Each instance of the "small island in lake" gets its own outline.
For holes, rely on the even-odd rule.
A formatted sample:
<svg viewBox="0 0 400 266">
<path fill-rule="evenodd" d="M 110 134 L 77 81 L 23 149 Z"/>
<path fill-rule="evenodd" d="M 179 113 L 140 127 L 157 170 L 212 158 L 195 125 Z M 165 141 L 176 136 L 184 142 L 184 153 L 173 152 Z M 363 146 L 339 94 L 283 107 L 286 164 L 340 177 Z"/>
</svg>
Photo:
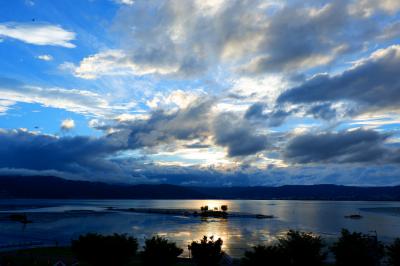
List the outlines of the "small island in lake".
<svg viewBox="0 0 400 266">
<path fill-rule="evenodd" d="M 354 219 L 360 219 L 363 217 L 359 214 L 352 214 L 350 215 L 346 215 L 345 218 Z"/>
<path fill-rule="evenodd" d="M 226 205 L 221 205 L 220 210 L 216 207 L 212 209 L 208 209 L 210 208 L 206 205 L 207 206 L 203 206 L 199 209 L 201 210 L 200 215 L 202 217 L 223 218 L 225 219 L 228 218 L 228 206 Z"/>
<path fill-rule="evenodd" d="M 248 213 L 236 212 L 232 212 L 228 213 L 228 206 L 223 204 L 220 208 L 216 207 L 210 209 L 208 205 L 200 207 L 200 213 L 196 210 L 190 209 L 170 209 L 148 208 L 136 208 L 122 209 L 118 209 L 111 207 L 106 207 L 107 210 L 132 212 L 139 213 L 164 214 L 165 215 L 180 215 L 189 217 L 214 218 L 228 219 L 229 218 L 254 218 L 258 219 L 275 218 L 273 215 L 254 214 Z"/>
</svg>

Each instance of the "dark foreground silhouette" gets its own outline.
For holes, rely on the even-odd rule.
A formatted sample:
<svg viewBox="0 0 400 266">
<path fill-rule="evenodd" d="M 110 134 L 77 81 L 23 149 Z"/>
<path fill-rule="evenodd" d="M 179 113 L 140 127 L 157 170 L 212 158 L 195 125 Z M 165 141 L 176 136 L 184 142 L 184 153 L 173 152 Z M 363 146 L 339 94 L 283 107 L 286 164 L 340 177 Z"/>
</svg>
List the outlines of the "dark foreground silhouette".
<svg viewBox="0 0 400 266">
<path fill-rule="evenodd" d="M 284 266 L 289 265 L 298 265 L 319 266 L 323 265 L 326 257 L 326 252 L 323 252 L 324 244 L 321 238 L 310 233 L 304 233 L 291 230 L 285 235 L 287 237 L 279 238 L 276 244 L 269 246 L 265 246 L 261 245 L 253 247 L 253 251 L 247 251 L 242 261 L 242 264 L 247 266 L 254 265 L 264 265 L 267 261 L 269 265 L 280 265 Z"/>
<path fill-rule="evenodd" d="M 194 262 L 200 266 L 214 266 L 218 265 L 221 260 L 223 255 L 222 246 L 223 242 L 220 238 L 215 241 L 212 235 L 209 240 L 207 236 L 204 236 L 199 242 L 193 241 L 188 247 Z"/>
<path fill-rule="evenodd" d="M 174 243 L 160 236 L 156 236 L 146 240 L 141 252 L 138 252 L 138 240 L 130 236 L 117 234 L 106 236 L 95 234 L 86 234 L 73 241 L 70 248 L 53 248 L 36 249 L 5 253 L 0 253 L 0 265 L 54 265 L 58 260 L 62 260 L 70 265 L 97 266 L 111 265 L 116 266 L 163 265 L 168 266 L 179 265 L 183 266 L 188 265 L 208 266 L 227 265 L 260 266 L 324 266 L 328 265 L 347 266 L 376 266 L 381 265 L 400 266 L 400 238 L 395 240 L 392 244 L 385 246 L 379 241 L 376 236 L 342 230 L 341 235 L 331 246 L 327 246 L 322 238 L 314 234 L 290 230 L 284 236 L 279 238 L 272 244 L 267 246 L 261 245 L 255 246 L 244 254 L 243 259 L 229 260 L 222 248 L 223 240 L 205 236 L 199 241 L 193 241 L 188 247 L 190 254 L 190 258 L 179 258 L 183 251 Z M 327 261 L 329 255 L 333 258 Z"/>
</svg>

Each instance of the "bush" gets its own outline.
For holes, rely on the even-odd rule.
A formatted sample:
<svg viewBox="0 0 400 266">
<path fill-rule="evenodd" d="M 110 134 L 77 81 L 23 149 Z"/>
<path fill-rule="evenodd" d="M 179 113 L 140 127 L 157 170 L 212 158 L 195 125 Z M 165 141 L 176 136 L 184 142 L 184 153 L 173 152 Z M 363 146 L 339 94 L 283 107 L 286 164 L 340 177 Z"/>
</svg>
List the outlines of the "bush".
<svg viewBox="0 0 400 266">
<path fill-rule="evenodd" d="M 355 232 L 351 233 L 347 230 L 343 229 L 341 233 L 341 236 L 336 243 L 334 243 L 331 249 L 336 259 L 336 265 L 341 266 L 352 266 L 356 265 L 369 266 L 373 266 L 380 265 L 380 261 L 384 254 L 384 249 L 382 244 L 378 241 L 376 237 L 372 237 L 364 234 Z"/>
<path fill-rule="evenodd" d="M 271 246 L 267 246 L 260 245 L 253 247 L 253 251 L 246 251 L 242 260 L 242 266 L 259 266 L 263 265 L 274 266 L 279 266 L 288 265 L 287 259 L 281 249 L 277 245 Z"/>
<path fill-rule="evenodd" d="M 397 238 L 392 244 L 387 247 L 388 263 L 388 265 L 393 266 L 400 266 L 400 238 Z"/>
<path fill-rule="evenodd" d="M 322 265 L 327 255 L 321 251 L 324 246 L 322 239 L 318 236 L 315 236 L 310 233 L 307 233 L 290 230 L 284 238 L 278 238 L 278 248 L 280 248 L 284 254 L 284 255 L 289 261 L 289 265 L 299 265 L 318 266 Z"/>
<path fill-rule="evenodd" d="M 93 266 L 107 266 L 111 265 L 115 266 L 126 265 L 137 252 L 138 244 L 137 240 L 135 238 L 117 234 L 106 236 L 88 233 L 88 234 L 80 236 L 77 240 L 72 240 L 72 250 L 80 262 L 83 262 Z"/>
<path fill-rule="evenodd" d="M 183 250 L 177 247 L 175 243 L 171 242 L 164 238 L 159 236 L 155 236 L 150 239 L 147 239 L 145 242 L 144 250 L 141 254 L 145 265 L 152 265 L 156 266 L 160 265 L 160 266 L 164 265 L 169 266 L 167 265 L 172 265 L 177 262 L 177 257 L 182 254 Z"/>
<path fill-rule="evenodd" d="M 326 256 L 327 255 L 321 251 L 324 245 L 320 237 L 313 236 L 311 233 L 303 233 L 291 230 L 283 238 L 279 238 L 277 243 L 272 246 L 257 246 L 253 248 L 253 251 L 249 251 L 245 253 L 245 257 L 242 261 L 243 265 L 252 265 L 291 266 L 301 266 L 305 265 L 310 266 L 322 266 Z"/>
<path fill-rule="evenodd" d="M 202 266 L 211 266 L 218 265 L 221 259 L 223 254 L 222 247 L 223 241 L 219 238 L 215 242 L 212 235 L 209 241 L 206 235 L 200 240 L 200 242 L 194 241 L 187 247 L 191 253 L 193 259 L 197 265 Z"/>
</svg>

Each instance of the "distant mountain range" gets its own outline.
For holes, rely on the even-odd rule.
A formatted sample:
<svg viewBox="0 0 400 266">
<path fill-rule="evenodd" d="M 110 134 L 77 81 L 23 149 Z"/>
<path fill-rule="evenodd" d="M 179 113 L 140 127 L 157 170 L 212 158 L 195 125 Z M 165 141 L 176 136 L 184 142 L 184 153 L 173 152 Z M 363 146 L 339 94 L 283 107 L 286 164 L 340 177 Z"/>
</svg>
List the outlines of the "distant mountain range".
<svg viewBox="0 0 400 266">
<path fill-rule="evenodd" d="M 33 198 L 66 199 L 278 199 L 301 200 L 362 200 L 395 201 L 400 200 L 400 186 L 386 187 L 362 187 L 329 185 L 289 185 L 277 187 L 191 187 L 171 185 L 120 185 L 97 182 L 81 181 L 73 181 L 51 176 L 0 176 L 0 198 Z"/>
</svg>

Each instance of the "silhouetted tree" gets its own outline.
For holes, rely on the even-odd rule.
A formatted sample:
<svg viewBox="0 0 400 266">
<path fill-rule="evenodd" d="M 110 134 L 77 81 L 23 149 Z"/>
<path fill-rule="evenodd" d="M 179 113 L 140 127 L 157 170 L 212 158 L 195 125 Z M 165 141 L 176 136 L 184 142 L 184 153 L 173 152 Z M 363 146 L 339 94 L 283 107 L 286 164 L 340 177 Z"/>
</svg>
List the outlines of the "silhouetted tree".
<svg viewBox="0 0 400 266">
<path fill-rule="evenodd" d="M 380 261 L 384 254 L 384 248 L 382 244 L 374 237 L 355 232 L 351 233 L 347 230 L 343 229 L 340 237 L 337 242 L 332 245 L 331 250 L 335 256 L 336 260 L 336 265 L 341 266 L 352 266 L 356 265 L 369 266 L 373 266 L 380 265 Z"/>
<path fill-rule="evenodd" d="M 172 265 L 177 262 L 177 257 L 182 254 L 183 250 L 177 247 L 175 243 L 171 242 L 164 238 L 159 236 L 156 236 L 146 240 L 143 252 L 141 254 L 145 265 L 158 266 L 167 266 Z"/>
<path fill-rule="evenodd" d="M 200 208 L 202 212 L 208 211 L 208 206 L 207 205 L 205 206 L 201 206 L 201 208 Z"/>
<path fill-rule="evenodd" d="M 280 238 L 278 240 L 278 247 L 283 251 L 284 255 L 289 261 L 289 265 L 298 266 L 296 265 L 318 266 L 322 265 L 327 255 L 321 250 L 324 246 L 323 242 L 321 238 L 310 233 L 299 232 L 297 231 L 289 230 L 286 235 L 286 237 Z"/>
<path fill-rule="evenodd" d="M 126 265 L 137 252 L 138 244 L 137 240 L 135 238 L 117 234 L 106 236 L 88 233 L 88 234 L 80 236 L 77 240 L 72 240 L 72 250 L 75 254 L 78 260 L 92 266 L 107 266 L 111 265 L 115 266 Z"/>
<path fill-rule="evenodd" d="M 400 238 L 396 238 L 394 242 L 390 245 L 387 248 L 388 261 L 388 265 L 393 266 L 400 266 Z"/>
<path fill-rule="evenodd" d="M 221 205 L 221 209 L 224 213 L 225 212 L 228 210 L 228 205 Z"/>
<path fill-rule="evenodd" d="M 213 266 L 218 265 L 223 255 L 222 246 L 223 242 L 220 238 L 215 241 L 212 235 L 209 241 L 206 235 L 199 241 L 201 242 L 194 241 L 187 247 L 191 253 L 193 259 L 197 265 L 202 266 Z"/>
<path fill-rule="evenodd" d="M 241 264 L 244 266 L 262 266 L 266 265 L 271 266 L 282 266 L 289 265 L 289 261 L 287 257 L 285 257 L 283 250 L 276 245 L 268 246 L 259 245 L 254 247 L 252 251 L 246 251 L 242 260 Z"/>
<path fill-rule="evenodd" d="M 324 246 L 321 238 L 310 233 L 305 233 L 291 230 L 287 232 L 286 237 L 278 238 L 277 244 L 270 246 L 257 246 L 253 248 L 253 251 L 249 251 L 245 253 L 245 257 L 243 260 L 243 265 L 251 265 L 258 266 L 256 265 L 285 266 L 301 266 L 305 265 L 310 266 L 318 266 L 323 265 L 326 255 L 322 250 Z"/>
</svg>

